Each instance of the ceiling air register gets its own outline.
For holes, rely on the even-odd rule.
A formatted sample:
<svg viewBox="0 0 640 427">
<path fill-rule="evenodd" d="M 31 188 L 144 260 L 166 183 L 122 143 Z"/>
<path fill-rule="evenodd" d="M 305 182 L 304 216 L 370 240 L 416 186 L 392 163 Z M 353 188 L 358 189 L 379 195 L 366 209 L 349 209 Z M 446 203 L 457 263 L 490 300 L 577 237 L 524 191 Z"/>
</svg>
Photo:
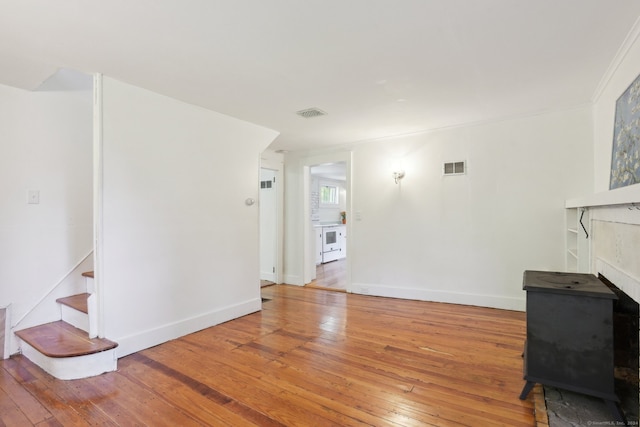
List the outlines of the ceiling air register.
<svg viewBox="0 0 640 427">
<path fill-rule="evenodd" d="M 312 107 L 314 108 L 309 108 L 302 110 L 296 112 L 296 114 L 302 117 L 307 119 L 326 115 L 328 114 L 318 108 Z"/>
</svg>

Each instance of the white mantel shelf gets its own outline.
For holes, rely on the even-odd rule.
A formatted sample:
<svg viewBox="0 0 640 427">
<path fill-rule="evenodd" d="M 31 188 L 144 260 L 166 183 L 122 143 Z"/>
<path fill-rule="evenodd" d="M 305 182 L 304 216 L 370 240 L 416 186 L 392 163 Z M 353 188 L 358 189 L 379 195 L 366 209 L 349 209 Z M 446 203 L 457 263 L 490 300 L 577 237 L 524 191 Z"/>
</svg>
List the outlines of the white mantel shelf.
<svg viewBox="0 0 640 427">
<path fill-rule="evenodd" d="M 583 197 L 575 198 L 566 200 L 565 204 L 565 208 L 593 207 L 632 204 L 638 204 L 640 207 L 640 184 L 628 186 Z"/>
</svg>

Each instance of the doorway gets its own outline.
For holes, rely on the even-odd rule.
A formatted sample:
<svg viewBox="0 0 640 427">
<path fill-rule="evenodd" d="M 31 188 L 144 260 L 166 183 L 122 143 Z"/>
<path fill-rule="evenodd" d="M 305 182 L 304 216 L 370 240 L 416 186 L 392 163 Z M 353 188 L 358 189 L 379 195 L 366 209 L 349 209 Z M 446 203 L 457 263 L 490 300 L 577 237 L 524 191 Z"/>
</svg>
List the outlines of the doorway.
<svg viewBox="0 0 640 427">
<path fill-rule="evenodd" d="M 347 292 L 347 229 L 346 225 L 347 199 L 347 164 L 343 161 L 318 164 L 309 167 L 309 195 L 310 225 L 312 230 L 313 260 L 315 267 L 311 269 L 312 281 L 305 286 L 343 292 Z"/>
<path fill-rule="evenodd" d="M 277 282 L 276 268 L 277 262 L 277 210 L 276 171 L 271 169 L 261 168 L 260 175 L 260 191 L 259 206 L 260 228 L 260 276 L 261 286 L 266 286 Z"/>
</svg>

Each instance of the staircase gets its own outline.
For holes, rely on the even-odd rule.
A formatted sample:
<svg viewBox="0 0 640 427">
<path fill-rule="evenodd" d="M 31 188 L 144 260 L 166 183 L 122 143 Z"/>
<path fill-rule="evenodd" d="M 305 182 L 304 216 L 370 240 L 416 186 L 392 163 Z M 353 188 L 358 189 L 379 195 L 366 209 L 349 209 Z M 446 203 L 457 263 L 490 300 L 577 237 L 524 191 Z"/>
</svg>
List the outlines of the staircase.
<svg viewBox="0 0 640 427">
<path fill-rule="evenodd" d="M 66 380 L 82 378 L 99 375 L 105 372 L 114 371 L 117 366 L 117 359 L 115 349 L 118 343 L 102 338 L 97 338 L 96 314 L 97 306 L 93 292 L 93 272 L 82 273 L 87 283 L 87 292 L 55 300 L 60 306 L 61 320 L 17 331 L 15 333 L 20 340 L 23 355 L 56 378 Z"/>
</svg>

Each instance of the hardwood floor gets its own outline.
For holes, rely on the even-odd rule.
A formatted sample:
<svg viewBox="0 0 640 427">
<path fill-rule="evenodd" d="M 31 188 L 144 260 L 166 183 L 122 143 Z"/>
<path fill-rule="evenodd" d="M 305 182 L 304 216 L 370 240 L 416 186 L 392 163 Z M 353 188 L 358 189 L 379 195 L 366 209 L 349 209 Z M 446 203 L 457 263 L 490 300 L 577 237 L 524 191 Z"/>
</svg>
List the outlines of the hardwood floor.
<svg viewBox="0 0 640 427">
<path fill-rule="evenodd" d="M 316 279 L 305 286 L 307 287 L 335 291 L 346 292 L 346 259 L 342 259 L 318 265 L 316 267 Z"/>
<path fill-rule="evenodd" d="M 521 402 L 518 397 L 523 385 L 521 356 L 525 330 L 524 313 L 482 308 L 364 296 L 282 285 L 263 288 L 263 310 L 120 359 L 118 371 L 87 379 L 70 381 L 55 380 L 20 355 L 0 362 L 0 426 L 150 425 L 155 426 L 223 425 L 294 426 L 533 426 L 534 422 L 532 398 Z"/>
</svg>

